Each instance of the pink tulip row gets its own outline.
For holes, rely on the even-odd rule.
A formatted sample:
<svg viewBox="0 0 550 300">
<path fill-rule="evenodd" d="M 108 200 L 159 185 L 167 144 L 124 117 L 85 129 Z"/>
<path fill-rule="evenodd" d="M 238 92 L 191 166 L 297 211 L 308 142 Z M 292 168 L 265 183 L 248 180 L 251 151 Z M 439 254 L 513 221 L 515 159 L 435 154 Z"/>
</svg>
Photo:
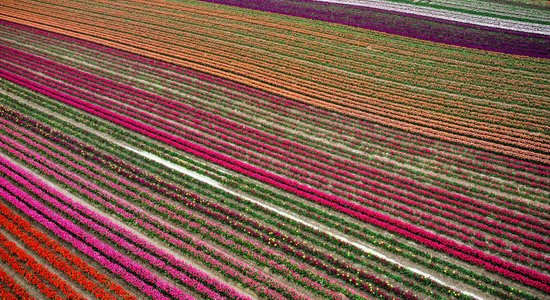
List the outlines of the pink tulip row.
<svg viewBox="0 0 550 300">
<path fill-rule="evenodd" d="M 164 267 L 165 263 L 157 258 L 153 257 L 143 250 L 153 253 L 158 257 L 179 269 L 184 270 L 194 278 L 197 278 L 221 291 L 230 298 L 237 299 L 245 298 L 232 288 L 210 277 L 203 272 L 198 270 L 182 261 L 175 258 L 171 255 L 138 238 L 133 234 L 127 230 L 115 224 L 116 232 L 129 239 L 136 245 L 140 247 L 144 250 L 137 249 L 134 245 L 124 242 L 124 247 L 133 253 L 142 253 L 147 259 L 152 261 L 152 265 L 163 267 L 175 278 L 179 279 L 202 293 L 206 294 L 210 298 L 219 298 L 220 296 L 193 279 L 189 278 L 180 271 L 169 266 Z M 131 204 L 123 200 L 119 207 L 113 205 L 104 201 L 101 201 L 99 196 L 94 195 L 94 191 L 102 189 L 92 183 L 88 183 L 84 180 L 81 180 L 75 184 L 88 196 L 93 197 L 98 202 L 102 202 L 116 213 L 128 219 L 137 219 L 134 215 L 125 211 L 123 207 L 131 206 Z M 94 212 L 86 211 L 88 213 L 93 215 L 90 218 L 104 222 L 104 228 L 113 228 L 111 223 L 107 224 L 104 218 Z M 13 140 L 3 137 L 10 145 L 17 145 L 17 149 L 29 151 L 22 145 Z M 93 229 L 112 239 L 120 239 L 109 232 L 96 228 Z M 75 179 L 80 178 L 80 176 L 76 174 L 69 175 L 68 171 L 64 176 Z M 61 159 L 64 159 L 56 153 L 49 151 L 49 154 Z M 82 167 L 76 166 L 81 172 L 89 171 Z M 26 139 L 27 142 L 38 146 L 33 140 Z M 102 191 L 101 196 L 105 196 L 108 194 Z M 85 192 L 85 188 L 89 189 L 89 192 Z M 41 165 L 34 164 L 35 168 Z M 70 184 L 71 183 L 65 180 L 66 184 Z M 38 163 L 41 159 L 36 159 Z M 69 164 L 75 164 L 69 161 Z M 63 179 L 59 176 L 58 179 Z M 99 180 L 102 178 L 95 178 Z M 8 131 L 10 130 L 3 128 Z"/>
<path fill-rule="evenodd" d="M 383 227 L 388 230 L 395 232 L 433 248 L 438 249 L 467 261 L 481 265 L 487 269 L 515 279 L 543 290 L 550 289 L 545 282 L 547 276 L 527 268 L 515 265 L 467 246 L 462 245 L 403 222 L 351 203 L 335 196 L 332 196 L 290 180 L 238 161 L 221 154 L 213 152 L 200 146 L 175 137 L 133 120 L 119 115 L 51 89 L 37 85 L 22 77 L 2 71 L 2 76 L 20 84 L 96 115 L 132 130 L 143 134 L 210 161 L 296 194 L 302 197 L 330 207 L 375 225 Z"/>
<path fill-rule="evenodd" d="M 123 236 L 131 239 L 134 243 L 164 259 L 174 265 L 193 275 L 193 277 L 198 278 L 222 291 L 230 297 L 236 299 L 243 297 L 232 288 L 219 282 L 200 271 L 175 258 L 169 254 L 152 246 L 144 241 L 136 237 L 130 232 L 119 226 L 108 223 L 105 228 L 116 228 L 118 233 L 123 233 Z M 189 284 L 193 284 L 196 289 L 204 291 L 211 298 L 215 298 L 216 294 L 195 281 L 185 277 L 181 272 L 174 270 L 170 270 L 171 274 L 176 277 Z M 90 189 L 87 195 L 96 199 L 100 198 L 93 192 L 102 189 L 93 184 L 83 181 L 74 186 L 78 188 L 86 187 Z M 14 146 L 21 151 L 27 148 L 19 144 L 5 136 L 1 138 L 6 141 L 10 145 Z M 134 218 L 134 216 L 124 211 L 124 209 L 118 208 L 111 205 L 110 207 L 115 209 L 115 212 L 127 218 Z M 106 219 L 86 209 L 86 213 L 92 213 L 95 220 L 103 221 L 103 223 L 107 222 Z M 135 246 L 126 243 L 126 247 L 133 247 L 132 253 L 136 253 Z M 158 263 L 155 264 L 164 264 L 157 259 L 149 257 Z M 27 139 L 27 142 L 37 145 L 33 140 Z M 131 204 L 128 203 L 122 203 L 122 208 Z M 60 158 L 60 156 L 50 151 L 49 153 Z M 74 178 L 79 178 L 79 175 L 73 174 Z M 4 127 L 4 129 L 12 133 L 14 132 Z M 98 232 L 102 232 L 99 228 L 94 228 Z M 38 155 L 37 161 L 43 160 Z M 111 238 L 118 238 L 111 234 L 110 235 Z M 100 195 L 106 195 L 103 191 Z M 49 163 L 50 166 L 55 164 Z M 108 235 L 109 233 L 104 233 Z"/>
<path fill-rule="evenodd" d="M 103 204 L 113 210 L 114 212 L 142 225 L 151 230 L 156 229 L 155 233 L 159 234 L 159 230 L 155 227 L 159 227 L 168 232 L 173 231 L 173 233 L 180 237 L 180 241 L 173 238 L 168 238 L 165 232 L 163 235 L 172 242 L 177 241 L 173 246 L 184 247 L 191 251 L 196 255 L 206 260 L 209 264 L 213 264 L 219 267 L 226 272 L 234 273 L 236 277 L 256 287 L 261 287 L 260 282 L 254 282 L 235 273 L 240 271 L 246 270 L 249 274 L 258 272 L 240 261 L 230 259 L 228 255 L 221 255 L 222 261 L 217 261 L 203 254 L 199 249 L 205 247 L 214 252 L 217 251 L 205 245 L 196 245 L 197 250 L 182 243 L 181 241 L 194 240 L 192 236 L 169 226 L 162 221 L 156 218 L 151 219 L 147 214 L 138 209 L 134 208 L 135 215 L 126 211 L 132 208 L 133 204 L 118 198 L 119 206 L 114 206 L 108 202 L 102 201 L 99 197 L 94 195 L 92 191 L 101 189 L 86 181 L 82 181 L 76 185 L 82 187 L 91 185 L 90 192 L 86 192 L 87 196 L 92 197 L 98 202 Z M 165 208 L 149 200 L 146 204 L 157 209 L 166 214 L 174 214 L 171 210 Z M 277 284 L 271 283 L 280 289 L 285 290 L 287 294 L 292 295 L 294 299 L 303 298 L 295 292 Z M 11 145 L 16 145 L 17 149 L 25 149 L 25 147 L 12 140 L 5 140 Z M 41 167 L 35 161 L 32 157 L 21 157 L 21 159 L 30 160 L 35 167 Z M 277 293 L 265 291 L 268 294 L 275 298 L 279 297 Z M 237 270 L 229 268 L 227 265 L 223 265 L 222 262 L 235 266 Z M 264 278 L 259 277 L 263 281 L 268 280 L 265 282 L 273 281 L 273 278 Z M 79 178 L 79 175 L 75 174 L 67 177 L 74 179 Z M 240 298 L 233 291 L 231 298 Z M 188 220 L 177 217 L 180 222 L 185 222 Z M 55 165 L 55 164 L 43 162 L 43 165 Z M 66 174 L 68 171 L 62 171 L 57 174 Z M 307 282 L 309 280 L 302 278 L 296 278 Z M 216 224 L 212 227 L 219 228 L 220 224 Z M 150 247 L 150 245 L 142 243 L 142 246 Z M 180 262 L 171 262 L 176 264 L 181 266 Z M 223 239 L 222 235 L 214 238 Z M 81 171 L 88 171 L 83 168 L 80 168 Z M 66 184 L 72 184 L 65 179 Z M 30 139 L 26 142 L 34 143 Z M 43 166 L 41 170 L 47 171 Z M 135 197 L 138 198 L 138 194 L 134 194 Z M 57 179 L 63 180 L 60 176 Z M 96 179 L 101 181 L 101 177 Z M 7 139 L 5 136 L 1 139 Z M 13 149 L 7 151 L 16 151 Z M 123 232 L 125 230 L 119 229 Z"/>
</svg>

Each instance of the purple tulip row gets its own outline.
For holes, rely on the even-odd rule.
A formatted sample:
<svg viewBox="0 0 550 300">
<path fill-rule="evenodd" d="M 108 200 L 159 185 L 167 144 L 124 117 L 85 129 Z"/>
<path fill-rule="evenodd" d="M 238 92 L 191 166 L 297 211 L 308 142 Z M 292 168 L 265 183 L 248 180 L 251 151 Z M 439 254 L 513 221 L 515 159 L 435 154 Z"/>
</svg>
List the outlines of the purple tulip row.
<svg viewBox="0 0 550 300">
<path fill-rule="evenodd" d="M 417 227 L 357 205 L 335 196 L 327 194 L 289 179 L 274 174 L 207 149 L 203 147 L 176 137 L 134 120 L 114 113 L 102 108 L 44 86 L 39 85 L 20 76 L 4 71 L 0 71 L 3 77 L 39 92 L 125 127 L 171 145 L 179 149 L 225 167 L 269 184 L 344 213 L 364 221 L 414 240 L 432 248 L 437 249 L 464 260 L 482 266 L 486 269 L 501 274 L 542 290 L 550 290 L 550 286 L 546 282 L 548 276 L 527 268 L 507 262 L 501 259 L 470 247 L 460 244 Z"/>
<path fill-rule="evenodd" d="M 227 0 L 205 0 L 210 2 L 246 8 L 337 23 L 430 41 L 505 53 L 550 58 L 550 54 L 547 50 L 550 46 L 550 39 L 542 35 L 532 34 L 485 27 L 451 21 L 446 21 L 408 14 L 365 7 L 305 0 L 296 1 L 284 0 L 263 0 L 249 1 Z"/>
<path fill-rule="evenodd" d="M 501 241 L 495 240 L 495 244 L 499 247 L 491 246 L 487 246 L 486 242 L 475 242 L 475 245 L 479 246 L 483 246 L 483 248 L 488 248 L 505 254 L 506 256 L 515 258 L 528 263 L 532 262 L 528 260 L 524 257 L 516 255 L 512 252 L 507 250 L 503 250 L 499 249 L 507 245 Z M 452 233 L 444 228 L 423 220 L 417 217 L 413 218 L 417 223 L 424 224 L 441 232 Z M 534 258 L 539 259 L 544 257 L 537 253 L 525 252 L 528 255 Z M 528 241 L 525 243 L 529 244 L 529 243 L 538 249 L 544 249 L 544 245 L 538 244 L 533 244 L 533 242 Z M 447 226 L 445 227 L 454 227 L 451 223 L 446 222 L 444 219 L 440 219 L 439 223 Z M 424 219 L 434 219 L 431 215 L 424 214 Z M 376 200 L 378 199 L 372 199 L 376 202 L 368 203 L 375 206 L 379 206 Z M 404 216 L 401 210 L 397 210 L 397 215 Z M 466 236 L 462 235 L 461 238 L 466 241 L 470 239 Z M 477 235 L 474 237 L 481 237 L 481 241 L 485 239 L 484 237 Z M 472 236 L 474 232 L 469 231 L 468 234 Z M 362 195 L 367 197 L 370 195 L 362 193 L 364 194 Z M 360 202 L 363 199 L 357 198 Z M 364 186 L 363 188 L 368 188 L 368 186 Z M 406 201 L 408 199 L 400 198 Z M 478 226 L 478 228 L 484 228 L 479 226 Z M 90 78 L 91 81 L 94 78 Z M 488 229 L 490 227 L 485 227 Z M 138 118 L 140 117 L 136 115 Z M 371 191 L 374 189 L 370 189 Z"/>
</svg>

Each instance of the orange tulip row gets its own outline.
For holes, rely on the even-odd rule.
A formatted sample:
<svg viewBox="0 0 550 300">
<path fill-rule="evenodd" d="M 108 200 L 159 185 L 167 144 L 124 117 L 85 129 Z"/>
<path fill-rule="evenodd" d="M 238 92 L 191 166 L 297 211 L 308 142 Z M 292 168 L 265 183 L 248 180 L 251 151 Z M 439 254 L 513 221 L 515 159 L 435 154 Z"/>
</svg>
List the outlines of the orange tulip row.
<svg viewBox="0 0 550 300">
<path fill-rule="evenodd" d="M 340 47 L 337 48 L 327 44 L 309 40 L 305 38 L 298 38 L 290 32 L 283 34 L 263 28 L 257 29 L 253 26 L 246 26 L 251 23 L 248 19 L 241 19 L 235 26 L 226 19 L 217 22 L 212 20 L 212 15 L 201 12 L 209 18 L 193 18 L 187 10 L 185 14 L 174 11 L 144 9 L 141 4 L 137 6 L 124 6 L 116 4 L 116 8 L 129 8 L 128 13 L 139 11 L 141 17 L 143 17 L 142 11 L 152 13 L 153 19 L 161 15 L 163 24 L 167 22 L 166 18 L 177 18 L 178 22 L 184 20 L 191 23 L 186 23 L 186 29 L 194 23 L 202 25 L 207 24 L 211 26 L 221 26 L 226 33 L 231 29 L 240 31 L 253 36 L 267 37 L 264 42 L 269 42 L 269 38 L 278 37 L 282 38 L 285 44 L 295 39 L 299 40 L 294 45 L 300 45 L 302 53 L 306 49 L 314 49 L 322 52 L 332 49 L 333 58 L 339 59 L 344 58 L 348 59 L 343 66 L 350 67 L 359 66 L 359 72 L 375 63 L 378 70 L 380 60 L 387 60 L 385 67 L 389 70 L 395 69 L 396 64 L 402 63 L 402 67 L 410 69 L 411 62 L 415 62 L 414 66 L 417 73 L 408 75 L 406 80 L 413 80 L 418 79 L 418 83 L 426 81 L 426 73 L 436 79 L 443 77 L 452 76 L 458 81 L 453 83 L 460 87 L 466 81 L 473 87 L 480 81 L 479 68 L 471 69 L 455 74 L 456 65 L 451 68 L 443 67 L 433 68 L 416 63 L 417 59 L 416 55 L 400 56 L 396 59 L 388 57 L 386 53 L 393 53 L 398 49 L 385 48 L 384 53 L 378 54 L 382 51 L 366 51 L 363 47 L 350 54 Z M 489 80 L 488 84 L 478 90 L 483 91 L 498 92 L 500 88 L 508 88 L 507 96 L 515 95 L 514 101 L 523 101 L 525 97 L 515 91 L 532 91 L 533 87 L 550 92 L 548 85 L 534 83 L 527 85 L 517 78 L 523 78 L 526 74 L 515 74 L 515 76 L 509 76 L 509 69 L 504 72 L 500 72 L 486 76 L 482 80 Z M 279 46 L 271 51 L 284 51 L 288 48 Z M 403 64 L 402 58 L 414 58 Z M 435 84 L 434 88 L 439 87 L 434 80 L 429 85 Z M 210 35 L 212 27 L 209 27 Z M 514 87 L 513 91 L 510 87 Z"/>
<path fill-rule="evenodd" d="M 403 38 L 395 35 L 346 26 L 325 26 L 321 23 L 317 22 L 306 23 L 292 17 L 282 18 L 276 15 L 253 11 L 240 11 L 238 15 L 229 10 L 225 10 L 207 5 L 201 5 L 201 2 L 180 2 L 176 3 L 163 1 L 132 0 L 140 6 L 151 6 L 156 8 L 171 9 L 187 13 L 196 13 L 204 16 L 203 21 L 215 16 L 228 20 L 234 20 L 238 22 L 245 22 L 273 28 L 278 31 L 282 30 L 304 34 L 308 36 L 322 38 L 348 45 L 355 45 L 363 49 L 373 47 L 384 52 L 391 52 L 413 57 L 418 60 L 423 59 L 448 63 L 455 63 L 472 66 L 474 71 L 482 66 L 493 72 L 517 72 L 524 73 L 524 69 L 533 72 L 535 76 L 544 71 L 548 74 L 548 67 L 541 67 L 540 63 L 546 60 L 533 58 L 532 61 L 519 61 L 509 60 L 510 55 L 481 51 L 484 55 L 478 56 L 479 50 L 467 51 L 462 48 L 438 43 L 436 47 L 427 47 L 424 41 L 408 38 Z M 118 1 L 103 0 L 104 3 L 112 3 L 118 5 Z M 423 51 L 418 52 L 420 46 Z"/>
</svg>

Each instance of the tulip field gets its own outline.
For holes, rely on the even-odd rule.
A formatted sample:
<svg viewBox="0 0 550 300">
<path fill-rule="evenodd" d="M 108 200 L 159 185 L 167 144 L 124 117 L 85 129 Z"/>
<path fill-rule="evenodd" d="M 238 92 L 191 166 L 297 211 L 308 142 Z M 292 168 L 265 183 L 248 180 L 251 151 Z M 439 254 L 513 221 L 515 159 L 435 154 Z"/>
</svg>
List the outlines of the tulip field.
<svg viewBox="0 0 550 300">
<path fill-rule="evenodd" d="M 0 299 L 535 299 L 548 299 L 550 292 L 550 14 L 550 5 L 543 1 L 484 1 L 475 7 L 467 1 L 360 0 L 356 1 L 110 0 L 0 0 Z"/>
</svg>

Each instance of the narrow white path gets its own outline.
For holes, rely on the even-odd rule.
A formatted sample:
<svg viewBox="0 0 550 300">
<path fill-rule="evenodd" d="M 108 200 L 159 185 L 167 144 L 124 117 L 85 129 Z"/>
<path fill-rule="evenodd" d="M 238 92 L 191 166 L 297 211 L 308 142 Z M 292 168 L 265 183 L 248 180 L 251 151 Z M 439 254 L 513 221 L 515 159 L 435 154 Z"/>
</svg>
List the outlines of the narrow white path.
<svg viewBox="0 0 550 300">
<path fill-rule="evenodd" d="M 550 25 L 547 25 L 504 19 L 496 17 L 491 17 L 453 11 L 413 5 L 413 4 L 398 3 L 382 0 L 316 0 L 314 1 L 345 4 L 366 7 L 412 14 L 423 16 L 431 17 L 439 19 L 477 25 L 523 32 L 543 34 L 550 36 Z"/>
<path fill-rule="evenodd" d="M 332 233 L 326 228 L 312 224 L 298 217 L 270 205 L 231 190 L 225 187 L 217 181 L 193 171 L 187 169 L 155 155 L 151 153 L 120 144 L 113 141 L 114 143 L 131 151 L 179 172 L 185 174 L 205 183 L 246 200 L 256 204 L 294 221 L 300 223 L 316 230 L 322 231 L 336 239 L 352 245 L 367 253 L 391 262 L 409 270 L 415 273 L 426 277 L 444 286 L 457 290 L 454 286 L 446 283 L 442 280 L 429 274 L 415 268 L 404 265 L 395 260 L 390 258 L 379 252 L 363 244 L 351 241 L 344 236 L 337 233 Z M 459 292 L 477 299 L 483 300 L 485 298 L 470 292 L 462 290 L 458 290 Z"/>
</svg>

